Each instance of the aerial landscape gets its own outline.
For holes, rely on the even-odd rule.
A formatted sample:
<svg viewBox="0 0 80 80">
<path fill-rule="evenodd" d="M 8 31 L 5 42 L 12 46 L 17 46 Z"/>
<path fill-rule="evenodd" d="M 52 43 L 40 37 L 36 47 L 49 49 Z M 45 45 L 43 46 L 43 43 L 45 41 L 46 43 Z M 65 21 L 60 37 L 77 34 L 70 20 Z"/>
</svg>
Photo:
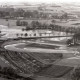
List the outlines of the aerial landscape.
<svg viewBox="0 0 80 80">
<path fill-rule="evenodd" d="M 7 2 L 4 0 L 3 1 L 5 2 L 1 2 L 0 0 L 0 80 L 80 80 L 80 0 L 78 3 L 77 0 L 73 0 L 73 2 L 57 2 L 59 3 L 54 2 L 55 0 L 53 2 L 50 0 L 50 4 L 49 1 L 49 0 L 41 2 L 35 2 L 37 0 L 34 0 L 34 2 L 29 2 L 23 0 L 22 2 L 18 1 L 19 2 Z M 63 1 L 65 0 L 61 0 Z"/>
</svg>

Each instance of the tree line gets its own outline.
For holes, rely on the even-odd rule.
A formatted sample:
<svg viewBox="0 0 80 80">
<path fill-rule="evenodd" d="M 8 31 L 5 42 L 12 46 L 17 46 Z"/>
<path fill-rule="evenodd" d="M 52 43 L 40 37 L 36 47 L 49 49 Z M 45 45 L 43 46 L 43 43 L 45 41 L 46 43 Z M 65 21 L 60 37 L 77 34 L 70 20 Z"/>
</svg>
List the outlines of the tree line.
<svg viewBox="0 0 80 80">
<path fill-rule="evenodd" d="M 42 24 L 41 22 L 37 21 L 32 21 L 30 24 L 26 21 L 17 20 L 16 23 L 17 26 L 25 26 L 26 28 L 21 30 L 24 30 L 22 31 L 27 30 L 31 30 L 42 29 L 46 29 L 58 31 L 62 32 L 71 33 L 78 33 L 80 31 L 80 27 L 67 27 L 56 25 L 52 23 L 50 24 L 44 23 Z"/>
<path fill-rule="evenodd" d="M 13 18 L 23 17 L 24 19 L 27 18 L 31 18 L 44 19 L 49 19 L 53 18 L 58 19 L 65 19 L 69 18 L 67 13 L 65 13 L 60 16 L 58 15 L 54 15 L 54 13 L 49 15 L 49 14 L 42 11 L 36 10 L 25 10 L 21 8 L 16 9 L 12 8 L 0 8 L 0 18 L 7 18 L 11 19 L 9 18 L 15 19 Z"/>
</svg>

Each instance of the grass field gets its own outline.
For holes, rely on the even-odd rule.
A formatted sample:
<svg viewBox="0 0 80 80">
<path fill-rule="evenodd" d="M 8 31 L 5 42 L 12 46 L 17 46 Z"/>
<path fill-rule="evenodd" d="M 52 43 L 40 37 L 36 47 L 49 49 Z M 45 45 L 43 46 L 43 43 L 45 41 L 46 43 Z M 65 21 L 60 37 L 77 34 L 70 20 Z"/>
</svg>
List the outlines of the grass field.
<svg viewBox="0 0 80 80">
<path fill-rule="evenodd" d="M 46 68 L 40 71 L 38 74 L 41 75 L 52 77 L 61 77 L 68 73 L 68 71 L 69 73 L 71 69 L 72 71 L 73 67 L 64 66 L 60 66 L 54 65 L 48 68 Z"/>
<path fill-rule="evenodd" d="M 49 45 L 41 44 L 32 43 L 27 45 L 26 44 L 24 45 L 20 44 L 22 45 L 18 45 L 15 47 L 19 48 L 23 48 L 30 47 L 40 48 L 51 49 L 55 49 L 60 47 L 58 46 L 53 45 Z"/>
</svg>

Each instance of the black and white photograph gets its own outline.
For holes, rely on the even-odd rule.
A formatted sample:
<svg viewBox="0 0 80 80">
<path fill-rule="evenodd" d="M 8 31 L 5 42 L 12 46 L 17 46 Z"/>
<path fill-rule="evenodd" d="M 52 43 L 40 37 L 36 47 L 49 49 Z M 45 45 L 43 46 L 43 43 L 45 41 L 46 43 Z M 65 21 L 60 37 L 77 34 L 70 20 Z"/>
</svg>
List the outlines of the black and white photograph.
<svg viewBox="0 0 80 80">
<path fill-rule="evenodd" d="M 80 80 L 80 0 L 0 0 L 0 80 Z"/>
</svg>

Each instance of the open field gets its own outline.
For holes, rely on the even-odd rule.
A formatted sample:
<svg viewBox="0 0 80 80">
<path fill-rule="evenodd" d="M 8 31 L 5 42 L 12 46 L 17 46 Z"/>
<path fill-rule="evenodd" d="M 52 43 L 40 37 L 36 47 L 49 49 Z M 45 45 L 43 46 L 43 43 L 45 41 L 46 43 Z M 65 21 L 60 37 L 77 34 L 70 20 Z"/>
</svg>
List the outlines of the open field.
<svg viewBox="0 0 80 80">
<path fill-rule="evenodd" d="M 33 43 L 26 45 L 27 44 L 23 45 L 19 45 L 15 47 L 21 48 L 30 47 L 40 48 L 51 49 L 55 49 L 60 47 L 58 46 L 52 45 L 48 45 L 40 44 Z"/>
<path fill-rule="evenodd" d="M 46 53 L 44 54 L 44 53 L 40 53 L 38 54 L 38 53 L 28 53 L 28 52 L 26 52 L 24 53 L 24 52 L 21 52 L 21 53 L 20 52 L 17 52 L 17 54 L 15 54 L 16 51 L 8 51 L 10 56 L 12 55 L 13 56 L 15 57 L 15 59 L 18 59 L 19 58 L 20 61 L 21 61 L 20 58 L 22 59 L 21 57 L 23 56 L 23 57 L 27 57 L 22 54 L 25 54 L 25 55 L 27 54 L 32 57 L 33 59 L 36 59 L 37 61 L 40 61 L 42 63 L 43 60 L 43 64 L 45 62 L 46 63 L 47 62 L 48 63 L 49 59 L 52 59 L 53 60 L 53 64 L 52 64 L 53 66 L 46 69 L 45 69 L 45 71 L 43 70 L 43 71 L 41 71 L 41 75 L 43 73 L 43 75 L 47 76 L 48 75 L 48 76 L 51 76 L 51 75 L 56 77 L 56 76 L 64 75 L 64 72 L 65 74 L 71 70 L 72 70 L 73 67 L 74 67 L 74 64 L 72 63 L 72 64 L 66 65 L 66 66 L 63 64 L 63 62 L 60 62 L 61 64 L 58 63 L 60 61 L 64 60 L 65 62 L 64 63 L 67 61 L 63 59 L 61 60 L 60 58 L 59 61 L 56 61 L 57 60 L 57 56 L 53 56 L 58 54 L 46 54 Z M 73 57 L 74 54 L 62 54 L 66 56 L 67 55 L 67 57 Z M 62 71 L 59 71 L 60 73 L 58 74 L 58 72 L 53 70 L 55 70 L 55 66 L 56 66 L 57 69 L 56 70 L 58 69 Z M 22 41 L 13 41 L 12 43 L 18 43 Z M 48 70 L 53 72 L 49 72 L 49 75 L 48 72 L 46 72 Z M 18 65 L 23 64 L 21 62 L 19 62 L 20 64 Z M 48 59 L 48 61 L 45 61 L 46 59 Z M 39 46 L 39 45 L 36 45 L 36 47 Z M 40 47 L 42 47 L 42 45 L 40 45 Z M 75 63 L 77 65 L 78 63 Z M 16 55 L 18 54 L 19 56 Z M 11 44 L 11 42 L 9 44 Z M 15 54 L 14 56 L 13 54 Z M 53 64 L 55 64 L 55 66 Z M 70 65 L 72 65 L 71 67 Z M 55 72 L 57 73 L 55 74 Z M 26 44 L 27 44 L 27 41 Z M 27 58 L 24 58 L 27 59 Z M 24 47 L 24 45 L 23 46 Z M 21 54 L 21 56 L 20 55 Z M 17 57 L 19 57 L 17 58 Z M 12 58 L 11 59 L 12 60 Z M 16 60 L 16 61 L 18 61 Z M 68 62 L 70 62 L 68 61 Z M 67 67 L 69 67 L 67 68 Z M 63 69 L 64 68 L 64 70 Z M 21 46 L 21 45 L 20 45 Z M 32 46 L 32 45 L 31 45 Z M 21 47 L 22 48 L 22 47 Z M 7 53 L 6 53 L 7 54 Z M 12 54 L 13 53 L 13 54 Z M 60 53 L 59 53 L 60 54 Z M 9 57 L 9 56 L 8 56 Z M 77 61 L 77 60 L 76 60 Z M 74 61 L 73 61 L 74 62 Z M 61 64 L 62 64 L 62 65 Z M 43 72 L 44 72 L 44 73 Z"/>
<path fill-rule="evenodd" d="M 38 74 L 44 76 L 55 77 L 59 78 L 57 77 L 62 77 L 63 76 L 69 72 L 74 68 L 72 67 L 64 66 L 60 66 L 54 65 L 48 68 L 46 68 L 40 71 Z"/>
</svg>

